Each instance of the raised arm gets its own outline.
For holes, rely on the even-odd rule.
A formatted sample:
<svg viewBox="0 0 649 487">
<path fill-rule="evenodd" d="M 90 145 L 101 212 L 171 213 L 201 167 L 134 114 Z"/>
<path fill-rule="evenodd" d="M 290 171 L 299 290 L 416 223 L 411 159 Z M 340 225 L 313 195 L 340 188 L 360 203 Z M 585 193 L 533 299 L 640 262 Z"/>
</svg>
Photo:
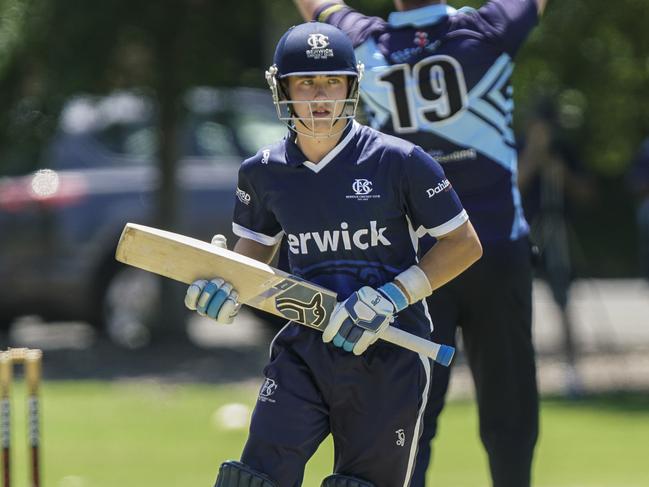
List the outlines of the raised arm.
<svg viewBox="0 0 649 487">
<path fill-rule="evenodd" d="M 543 14 L 544 11 L 548 0 L 536 0 L 537 2 L 538 11 L 539 17 Z"/>
<path fill-rule="evenodd" d="M 336 4 L 345 5 L 344 0 L 293 0 L 296 6 L 300 12 L 305 21 L 313 20 L 313 16 L 316 10 L 326 3 L 332 4 Z M 537 1 L 545 3 L 546 0 L 539 0 Z"/>
</svg>

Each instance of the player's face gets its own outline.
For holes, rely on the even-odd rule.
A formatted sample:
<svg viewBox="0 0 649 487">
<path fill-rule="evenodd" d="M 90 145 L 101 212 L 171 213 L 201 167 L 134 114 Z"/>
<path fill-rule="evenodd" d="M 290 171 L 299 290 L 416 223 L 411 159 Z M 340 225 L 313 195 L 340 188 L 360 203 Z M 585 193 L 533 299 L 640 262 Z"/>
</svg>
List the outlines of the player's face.
<svg viewBox="0 0 649 487">
<path fill-rule="evenodd" d="M 290 98 L 293 103 L 293 109 L 298 119 L 296 123 L 302 123 L 316 133 L 325 133 L 348 121 L 344 119 L 334 119 L 341 115 L 345 107 L 345 101 L 348 89 L 348 77 L 343 75 L 317 75 L 315 76 L 292 76 L 288 78 L 288 89 Z"/>
</svg>

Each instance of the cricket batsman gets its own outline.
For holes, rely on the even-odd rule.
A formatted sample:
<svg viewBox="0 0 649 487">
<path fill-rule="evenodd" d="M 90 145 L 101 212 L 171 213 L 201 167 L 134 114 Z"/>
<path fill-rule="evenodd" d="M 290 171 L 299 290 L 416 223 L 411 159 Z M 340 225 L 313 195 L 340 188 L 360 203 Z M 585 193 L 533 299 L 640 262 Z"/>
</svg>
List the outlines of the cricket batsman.
<svg viewBox="0 0 649 487">
<path fill-rule="evenodd" d="M 481 256 L 481 245 L 468 216 L 440 165 L 419 146 L 381 133 L 354 121 L 363 69 L 357 61 L 350 39 L 336 27 L 314 21 L 290 28 L 278 42 L 272 66 L 265 73 L 279 117 L 291 129 L 283 140 L 263 149 L 242 164 L 239 173 L 233 229 L 240 238 L 233 250 L 266 263 L 271 260 L 283 236 L 287 238 L 290 272 L 337 292 L 344 300 L 337 304 L 324 333 L 289 322 L 274 338 L 246 444 L 239 461 L 226 461 L 220 467 L 215 487 L 300 487 L 306 463 L 329 433 L 336 447 L 332 474 L 323 480 L 322 487 L 390 487 L 410 485 L 431 377 L 429 359 L 378 339 L 389 324 L 428 339 L 431 323 L 424 298 L 473 264 Z M 232 320 L 238 309 L 236 288 L 216 276 L 207 276 L 188 287 L 186 306 L 223 324 Z M 426 234 L 436 238 L 436 244 L 419 258 L 418 238 Z"/>
</svg>

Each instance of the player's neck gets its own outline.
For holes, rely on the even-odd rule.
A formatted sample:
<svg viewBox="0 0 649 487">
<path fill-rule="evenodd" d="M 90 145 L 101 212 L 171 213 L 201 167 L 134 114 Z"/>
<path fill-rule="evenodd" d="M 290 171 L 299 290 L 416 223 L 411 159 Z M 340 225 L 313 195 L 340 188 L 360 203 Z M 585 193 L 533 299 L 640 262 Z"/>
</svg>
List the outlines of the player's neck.
<svg viewBox="0 0 649 487">
<path fill-rule="evenodd" d="M 311 137 L 307 135 L 299 133 L 296 134 L 296 144 L 301 150 L 308 160 L 317 165 L 326 155 L 330 153 L 340 140 L 344 132 L 340 132 L 329 137 Z"/>
</svg>

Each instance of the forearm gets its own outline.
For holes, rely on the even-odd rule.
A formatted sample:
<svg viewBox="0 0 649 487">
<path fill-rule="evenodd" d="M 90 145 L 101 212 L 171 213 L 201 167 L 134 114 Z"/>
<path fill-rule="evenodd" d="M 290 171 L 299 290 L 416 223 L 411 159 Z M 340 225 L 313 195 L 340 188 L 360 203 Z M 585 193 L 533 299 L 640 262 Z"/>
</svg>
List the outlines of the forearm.
<svg viewBox="0 0 649 487">
<path fill-rule="evenodd" d="M 316 10 L 326 3 L 333 3 L 344 4 L 344 0 L 293 0 L 300 13 L 305 21 L 309 21 L 313 19 L 314 14 Z M 544 0 L 538 0 L 541 1 L 546 1 Z"/>
<path fill-rule="evenodd" d="M 542 15 L 544 11 L 548 0 L 536 0 L 537 2 L 537 7 L 539 16 L 541 16 Z"/>
<path fill-rule="evenodd" d="M 433 291 L 455 278 L 481 257 L 482 249 L 479 239 L 471 223 L 468 221 L 461 226 L 443 237 L 423 256 L 418 265 L 426 275 Z"/>
<path fill-rule="evenodd" d="M 250 258 L 266 263 L 270 263 L 274 256 L 276 251 L 279 246 L 279 243 L 273 246 L 269 246 L 261 244 L 253 240 L 245 238 L 240 238 L 235 245 L 233 251 Z"/>
<path fill-rule="evenodd" d="M 526 147 L 519 157 L 518 162 L 518 166 L 517 181 L 519 189 L 522 193 L 526 192 L 531 183 L 539 172 L 543 162 L 547 157 L 545 154 L 541 154 Z"/>
</svg>

